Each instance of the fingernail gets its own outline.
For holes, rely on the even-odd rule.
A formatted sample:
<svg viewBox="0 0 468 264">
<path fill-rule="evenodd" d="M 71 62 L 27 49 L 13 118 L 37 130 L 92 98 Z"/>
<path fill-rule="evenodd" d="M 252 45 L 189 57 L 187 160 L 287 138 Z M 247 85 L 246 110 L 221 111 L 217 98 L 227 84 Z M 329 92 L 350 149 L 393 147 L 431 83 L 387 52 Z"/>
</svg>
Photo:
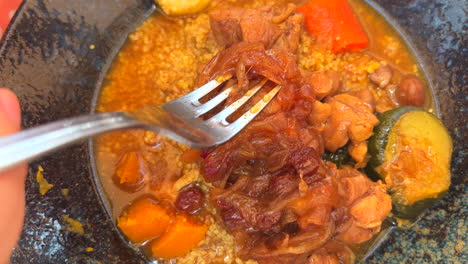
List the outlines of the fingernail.
<svg viewBox="0 0 468 264">
<path fill-rule="evenodd" d="M 5 88 L 0 88 L 0 111 L 4 112 L 11 121 L 15 122 L 15 124 L 19 124 L 21 119 L 20 114 L 20 108 L 18 99 L 14 93 L 10 90 Z"/>
</svg>

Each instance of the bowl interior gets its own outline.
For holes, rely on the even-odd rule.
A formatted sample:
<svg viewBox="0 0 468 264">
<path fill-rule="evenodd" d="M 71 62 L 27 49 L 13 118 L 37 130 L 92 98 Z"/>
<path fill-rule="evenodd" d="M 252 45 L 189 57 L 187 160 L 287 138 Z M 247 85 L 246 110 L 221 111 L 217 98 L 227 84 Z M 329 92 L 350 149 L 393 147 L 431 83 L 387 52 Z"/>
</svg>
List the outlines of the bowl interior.
<svg viewBox="0 0 468 264">
<path fill-rule="evenodd" d="M 152 0 L 90 0 L 86 2 L 57 0 L 41 1 L 24 1 L 0 45 L 0 85 L 13 89 L 19 96 L 22 106 L 24 127 L 30 127 L 55 120 L 91 112 L 94 108 L 96 94 L 112 61 L 128 34 L 136 28 L 152 11 L 154 7 Z M 421 221 L 408 230 L 396 230 L 367 261 L 371 263 L 398 263 L 406 261 L 425 262 L 443 262 L 448 253 L 461 262 L 463 255 L 451 244 L 466 240 L 466 227 L 463 223 L 466 211 L 464 170 L 466 166 L 463 149 L 467 136 L 464 130 L 466 118 L 462 111 L 466 109 L 464 63 L 466 48 L 463 27 L 466 16 L 462 10 L 464 5 L 463 0 L 436 0 L 432 1 L 416 0 L 409 2 L 397 0 L 368 1 L 383 6 L 379 11 L 398 23 L 418 55 L 430 80 L 435 95 L 438 99 L 440 116 L 451 132 L 455 145 L 452 168 L 452 186 L 447 197 L 426 213 Z M 23 234 L 12 258 L 12 263 L 92 263 L 98 261 L 105 263 L 146 263 L 145 259 L 122 240 L 105 210 L 108 206 L 99 186 L 92 174 L 88 145 L 83 143 L 30 163 L 26 185 L 27 191 L 27 212 Z M 39 194 L 35 176 L 39 164 L 44 168 L 44 176 L 54 187 L 44 195 Z M 86 233 L 80 234 L 68 231 L 64 215 L 80 221 Z M 70 195 L 63 195 L 61 189 L 70 189 Z M 95 249 L 88 253 L 87 248 Z"/>
</svg>

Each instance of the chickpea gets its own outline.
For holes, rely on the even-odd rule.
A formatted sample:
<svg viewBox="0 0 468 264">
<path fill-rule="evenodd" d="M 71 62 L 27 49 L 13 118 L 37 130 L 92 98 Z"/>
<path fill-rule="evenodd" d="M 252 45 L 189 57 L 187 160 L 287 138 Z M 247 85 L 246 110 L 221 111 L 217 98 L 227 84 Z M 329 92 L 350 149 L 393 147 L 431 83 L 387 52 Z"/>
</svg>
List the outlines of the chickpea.
<svg viewBox="0 0 468 264">
<path fill-rule="evenodd" d="M 387 65 L 382 65 L 373 73 L 369 75 L 369 78 L 371 82 L 375 84 L 381 88 L 384 88 L 389 84 L 393 74 L 392 69 Z"/>
<path fill-rule="evenodd" d="M 397 100 L 400 105 L 407 106 L 415 106 L 422 107 L 425 103 L 425 96 L 426 98 L 424 87 L 420 79 L 414 75 L 410 75 L 405 77 L 400 83 L 395 93 Z"/>
</svg>

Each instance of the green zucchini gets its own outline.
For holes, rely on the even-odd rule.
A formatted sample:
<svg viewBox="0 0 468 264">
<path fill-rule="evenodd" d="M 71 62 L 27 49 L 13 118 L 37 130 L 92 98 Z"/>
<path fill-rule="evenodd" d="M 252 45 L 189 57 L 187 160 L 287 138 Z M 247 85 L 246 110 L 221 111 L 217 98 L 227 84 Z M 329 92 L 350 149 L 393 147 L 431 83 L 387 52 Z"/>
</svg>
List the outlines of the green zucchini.
<svg viewBox="0 0 468 264">
<path fill-rule="evenodd" d="M 345 146 L 333 152 L 326 151 L 322 156 L 322 159 L 333 163 L 339 168 L 343 166 L 344 165 L 352 165 L 353 162 L 351 157 L 348 152 L 348 148 L 349 147 Z"/>
<path fill-rule="evenodd" d="M 393 212 L 395 216 L 406 219 L 414 219 L 426 209 L 441 199 L 450 186 L 450 163 L 452 151 L 452 141 L 446 128 L 437 117 L 423 109 L 415 107 L 401 107 L 385 112 L 379 116 L 379 125 L 374 128 L 374 132 L 368 143 L 368 151 L 371 156 L 366 170 L 370 176 L 376 175 L 386 183 L 392 196 L 393 204 Z"/>
</svg>

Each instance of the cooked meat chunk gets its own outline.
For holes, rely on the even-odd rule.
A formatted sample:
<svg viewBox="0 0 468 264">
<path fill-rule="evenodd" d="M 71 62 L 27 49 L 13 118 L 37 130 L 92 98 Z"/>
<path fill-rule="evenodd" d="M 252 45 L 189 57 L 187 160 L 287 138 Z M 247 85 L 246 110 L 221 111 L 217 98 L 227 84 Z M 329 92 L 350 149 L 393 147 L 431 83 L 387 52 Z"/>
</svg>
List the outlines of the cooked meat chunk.
<svg viewBox="0 0 468 264">
<path fill-rule="evenodd" d="M 217 20 L 212 17 L 217 14 L 214 11 L 210 17 L 211 21 L 210 19 L 212 31 L 215 38 L 219 45 L 228 47 L 235 43 L 242 41 L 242 31 L 238 20 L 234 18 L 226 18 Z"/>
<path fill-rule="evenodd" d="M 304 16 L 301 14 L 292 13 L 295 9 L 295 5 L 289 4 L 283 12 L 270 6 L 267 6 L 256 9 L 235 8 L 214 10 L 210 14 L 210 23 L 215 39 L 221 46 L 228 47 L 238 42 L 244 41 L 247 42 L 258 42 L 263 44 L 266 49 L 273 47 L 276 49 L 282 49 L 291 53 L 295 53 L 298 47 L 300 35 L 302 31 Z"/>
<path fill-rule="evenodd" d="M 323 131 L 325 125 L 325 121 L 328 119 L 331 114 L 332 109 L 330 104 L 323 103 L 319 101 L 315 101 L 313 104 L 311 114 L 309 115 L 309 119 L 308 119 L 314 128 L 318 131 Z"/>
<path fill-rule="evenodd" d="M 331 106 L 331 114 L 324 124 L 324 129 L 322 133 L 325 143 L 325 148 L 329 151 L 334 152 L 338 149 L 346 145 L 350 140 L 353 145 L 350 149 L 350 154 L 357 163 L 357 167 L 364 167 L 366 161 L 365 157 L 367 152 L 367 147 L 361 143 L 366 141 L 372 134 L 373 127 L 378 124 L 378 120 L 373 113 L 370 106 L 356 97 L 346 94 L 341 94 L 333 97 L 329 97 L 325 102 Z"/>
<path fill-rule="evenodd" d="M 277 24 L 281 23 L 285 20 L 291 15 L 293 14 L 293 13 L 297 8 L 297 6 L 296 5 L 292 3 L 288 3 L 284 12 L 279 14 L 279 15 L 272 17 L 272 22 Z"/>
<path fill-rule="evenodd" d="M 381 223 L 390 211 L 391 207 L 391 199 L 385 192 L 380 190 L 373 193 L 355 202 L 353 206 L 350 210 L 350 214 L 354 217 L 356 221 L 356 225 L 365 228 L 374 228 L 381 225 Z"/>
<path fill-rule="evenodd" d="M 348 227 L 345 231 L 339 234 L 336 238 L 341 241 L 345 242 L 348 244 L 359 244 L 369 240 L 374 234 L 378 232 L 378 229 L 373 229 L 363 228 L 356 225 L 354 219 L 350 219 L 343 225 Z"/>
<path fill-rule="evenodd" d="M 370 187 L 368 183 L 369 183 L 369 179 L 363 174 L 358 171 L 353 169 L 349 167 L 345 167 L 339 170 L 341 177 L 340 184 L 343 189 L 343 192 L 346 193 L 346 204 L 349 205 L 351 204 L 366 193 L 367 193 Z"/>
<path fill-rule="evenodd" d="M 282 32 L 278 25 L 272 22 L 272 15 L 271 8 L 253 9 L 232 8 L 230 9 L 221 9 L 215 10 L 210 13 L 210 22 L 215 38 L 220 45 L 229 46 L 237 42 L 243 41 L 250 42 L 261 42 L 265 48 L 270 48 L 276 41 Z"/>
<path fill-rule="evenodd" d="M 345 221 L 340 224 L 337 229 L 339 234 L 336 238 L 350 244 L 358 244 L 369 240 L 373 235 L 379 231 L 382 222 L 391 210 L 392 206 L 391 199 L 381 182 L 374 183 L 356 169 L 346 166 L 339 170 L 340 183 L 343 193 L 347 194 L 346 204 L 352 205 L 349 211 L 349 217 L 342 217 Z"/>
<path fill-rule="evenodd" d="M 392 69 L 387 65 L 381 65 L 376 71 L 370 74 L 369 75 L 369 80 L 376 85 L 381 88 L 385 88 L 389 84 L 392 77 Z"/>
<path fill-rule="evenodd" d="M 335 94 L 339 89 L 340 85 L 340 78 L 339 74 L 335 71 L 331 70 L 325 71 L 319 71 L 310 73 L 305 76 L 306 80 L 311 86 L 318 100 L 321 100 L 327 96 Z"/>
<path fill-rule="evenodd" d="M 368 149 L 367 144 L 365 141 L 361 141 L 356 143 L 352 142 L 348 147 L 348 152 L 354 161 L 356 161 L 356 166 L 357 168 L 361 168 L 365 166 L 367 162 L 367 153 Z"/>
<path fill-rule="evenodd" d="M 239 21 L 242 16 L 243 9 L 239 8 L 231 8 L 229 9 L 218 9 L 213 11 L 209 14 L 211 30 L 218 44 L 224 47 L 228 47 L 233 44 L 242 41 L 242 32 Z"/>
<path fill-rule="evenodd" d="M 294 54 L 296 53 L 299 45 L 300 37 L 303 29 L 304 19 L 304 15 L 297 13 L 293 13 L 287 18 L 285 22 L 280 25 L 282 29 L 283 33 L 276 42 L 273 46 L 274 49 L 281 49 L 286 50 Z"/>
<path fill-rule="evenodd" d="M 372 92 L 368 89 L 363 89 L 358 91 L 349 93 L 349 94 L 354 96 L 358 98 L 369 105 L 371 107 L 372 111 L 375 111 L 376 105 L 375 98 Z"/>
<path fill-rule="evenodd" d="M 268 8 L 263 10 L 251 9 L 245 9 L 241 18 L 239 22 L 242 31 L 243 41 L 252 42 L 262 42 L 265 48 L 269 48 L 274 44 L 281 34 L 281 30 L 278 25 L 272 22 L 271 15 L 272 8 Z"/>
<path fill-rule="evenodd" d="M 328 254 L 324 253 L 326 254 L 314 254 L 309 257 L 309 264 L 339 264 L 341 263 L 339 259 L 336 255 L 332 255 Z"/>
</svg>

